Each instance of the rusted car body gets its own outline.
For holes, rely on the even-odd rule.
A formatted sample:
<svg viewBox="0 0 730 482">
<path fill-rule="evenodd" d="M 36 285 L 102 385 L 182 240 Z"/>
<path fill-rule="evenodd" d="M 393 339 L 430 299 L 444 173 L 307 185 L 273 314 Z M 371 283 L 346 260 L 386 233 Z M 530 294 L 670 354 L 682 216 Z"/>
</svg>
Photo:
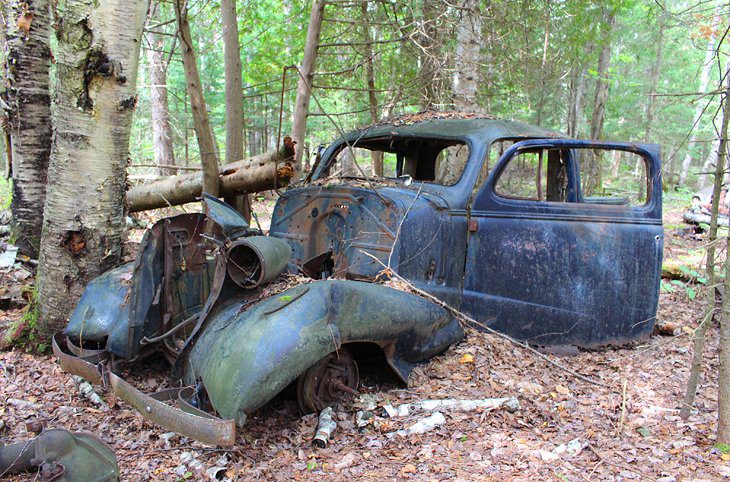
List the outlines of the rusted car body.
<svg viewBox="0 0 730 482">
<path fill-rule="evenodd" d="M 232 444 L 232 420 L 238 423 L 294 382 L 302 409 L 318 410 L 357 389 L 357 360 L 366 354 L 381 353 L 397 377 L 406 382 L 412 366 L 439 353 L 463 337 L 463 330 L 451 311 L 424 298 L 372 282 L 393 270 L 422 290 L 495 329 L 532 344 L 592 347 L 634 341 L 652 332 L 656 312 L 662 252 L 661 184 L 658 146 L 576 140 L 522 123 L 471 115 L 472 118 L 404 119 L 347 134 L 322 152 L 306 179 L 284 191 L 276 203 L 268 236 L 248 226 L 236 212 L 219 201 L 208 198 L 208 215 L 184 215 L 160 221 L 145 235 L 136 261 L 104 274 L 90 284 L 62 336 L 54 338 L 54 348 L 66 369 L 95 378 L 95 364 L 103 360 L 114 369 L 157 350 L 165 352 L 173 364 L 172 375 L 190 388 L 179 398 L 189 420 L 182 423 L 170 407 L 136 391 L 112 373 L 112 386 L 119 386 L 122 397 L 154 421 L 209 443 Z M 268 284 L 282 273 L 305 274 L 310 281 L 280 290 Z M 627 172 L 620 184 L 602 177 L 596 167 L 607 160 L 604 151 L 611 152 L 614 173 Z M 200 407 L 215 411 L 225 420 L 206 421 Z M 389 172 L 370 175 L 378 157 Z M 583 160 L 591 167 L 588 181 L 581 182 Z M 624 157 L 631 163 L 631 173 L 618 167 Z"/>
</svg>

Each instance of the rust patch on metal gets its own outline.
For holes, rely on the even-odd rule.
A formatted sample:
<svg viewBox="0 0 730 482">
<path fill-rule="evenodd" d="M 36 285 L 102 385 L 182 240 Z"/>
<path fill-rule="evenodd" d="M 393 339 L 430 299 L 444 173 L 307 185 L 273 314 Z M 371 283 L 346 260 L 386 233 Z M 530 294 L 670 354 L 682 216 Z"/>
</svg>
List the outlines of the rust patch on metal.
<svg viewBox="0 0 730 482">
<path fill-rule="evenodd" d="M 113 392 L 138 411 L 147 419 L 165 428 L 207 444 L 219 446 L 231 446 L 235 444 L 236 436 L 236 425 L 234 420 L 225 420 L 210 416 L 204 416 L 186 412 L 168 405 L 157 399 L 138 390 L 118 376 L 113 373 L 109 373 L 109 383 Z"/>
</svg>

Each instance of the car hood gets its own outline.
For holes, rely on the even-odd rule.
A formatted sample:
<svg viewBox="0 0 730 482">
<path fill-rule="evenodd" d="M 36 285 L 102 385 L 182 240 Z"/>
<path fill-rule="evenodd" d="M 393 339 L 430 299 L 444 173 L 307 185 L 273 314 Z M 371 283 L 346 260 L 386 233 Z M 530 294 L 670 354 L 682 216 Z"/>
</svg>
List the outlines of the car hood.
<svg viewBox="0 0 730 482">
<path fill-rule="evenodd" d="M 308 186 L 287 191 L 279 199 L 274 210 L 269 235 L 287 240 L 293 250 L 291 270 L 297 272 L 311 260 L 330 253 L 332 266 L 328 274 L 339 278 L 360 279 L 372 279 L 390 262 L 397 263 L 399 229 L 407 215 L 428 212 L 432 218 L 435 212 L 448 212 L 448 205 L 444 199 L 433 193 L 420 190 L 416 187 L 378 187 L 374 190 L 348 184 L 331 186 Z"/>
</svg>

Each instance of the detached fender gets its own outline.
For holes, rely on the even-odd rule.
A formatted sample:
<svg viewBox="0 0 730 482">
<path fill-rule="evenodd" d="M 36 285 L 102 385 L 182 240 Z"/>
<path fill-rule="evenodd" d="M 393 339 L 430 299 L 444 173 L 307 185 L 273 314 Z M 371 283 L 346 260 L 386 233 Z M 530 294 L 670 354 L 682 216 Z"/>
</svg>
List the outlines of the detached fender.
<svg viewBox="0 0 730 482">
<path fill-rule="evenodd" d="M 350 342 L 372 342 L 382 347 L 389 364 L 405 383 L 414 364 L 436 355 L 463 338 L 463 330 L 457 320 L 445 309 L 427 300 L 412 294 L 379 285 L 355 281 L 327 280 L 298 286 L 266 300 L 244 311 L 244 300 L 233 299 L 223 302 L 210 314 L 206 324 L 184 364 L 184 377 L 189 385 L 201 380 L 216 411 L 224 418 L 236 419 L 239 426 L 245 422 L 246 415 L 261 407 L 316 362 Z"/>
<path fill-rule="evenodd" d="M 89 283 L 71 316 L 63 334 L 78 344 L 80 339 L 87 341 L 100 342 L 107 339 L 106 350 L 118 356 L 125 356 L 127 352 L 128 324 L 130 313 L 130 305 L 129 301 L 133 268 L 133 263 L 130 262 L 108 271 L 97 277 Z"/>
</svg>

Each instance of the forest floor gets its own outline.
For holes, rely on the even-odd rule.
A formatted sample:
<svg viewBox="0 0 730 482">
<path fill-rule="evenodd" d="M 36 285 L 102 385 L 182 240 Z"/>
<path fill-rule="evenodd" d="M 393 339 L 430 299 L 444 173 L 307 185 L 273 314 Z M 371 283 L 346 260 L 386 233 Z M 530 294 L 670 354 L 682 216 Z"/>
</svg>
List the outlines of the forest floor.
<svg viewBox="0 0 730 482">
<path fill-rule="evenodd" d="M 379 418 L 362 432 L 355 425 L 356 408 L 350 403 L 337 409 L 338 426 L 327 449 L 314 449 L 310 443 L 318 419 L 313 415 L 300 417 L 294 401 L 281 397 L 250 417 L 234 449 L 219 450 L 164 431 L 144 419 L 122 401 L 98 388 L 106 403 L 97 407 L 82 397 L 71 378 L 60 369 L 51 356 L 34 355 L 15 350 L 0 352 L 0 418 L 4 424 L 0 438 L 3 444 L 27 439 L 26 421 L 42 418 L 49 427 L 95 432 L 112 447 L 118 458 L 123 480 L 205 480 L 214 471 L 221 480 L 346 480 L 350 479 L 383 480 L 717 480 L 730 476 L 730 465 L 714 447 L 717 401 L 717 326 L 710 326 L 702 379 L 694 412 L 686 422 L 678 416 L 692 354 L 692 332 L 701 318 L 703 304 L 701 292 L 693 301 L 684 288 L 660 295 L 658 320 L 678 322 L 683 332 L 677 337 L 655 336 L 635 346 L 583 352 L 554 360 L 604 385 L 591 385 L 492 335 L 471 331 L 463 342 L 415 370 L 405 389 L 376 376 L 365 377 L 361 390 L 380 404 L 447 398 L 467 399 L 516 396 L 521 406 L 517 411 L 445 412 L 446 423 L 423 435 L 388 437 L 386 433 L 408 426 L 429 413 L 403 418 Z M 700 254 L 703 242 L 674 235 L 681 222 L 680 206 L 666 208 L 665 257 L 678 258 Z M 148 393 L 165 385 L 163 363 L 154 361 L 133 377 L 133 382 Z M 22 309 L 15 307 L 0 314 L 5 323 L 20 318 Z M 1 286 L 9 286 L 12 276 L 4 272 Z M 29 480 L 34 477 L 23 476 L 12 480 Z"/>
</svg>

